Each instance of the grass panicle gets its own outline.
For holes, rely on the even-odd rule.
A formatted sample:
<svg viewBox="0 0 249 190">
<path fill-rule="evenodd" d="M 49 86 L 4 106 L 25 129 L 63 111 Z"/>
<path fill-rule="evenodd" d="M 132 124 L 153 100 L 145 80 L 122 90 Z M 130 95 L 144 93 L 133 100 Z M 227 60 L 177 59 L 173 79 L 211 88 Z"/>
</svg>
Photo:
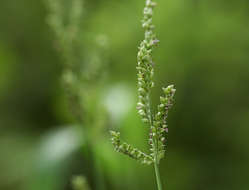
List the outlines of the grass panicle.
<svg viewBox="0 0 249 190">
<path fill-rule="evenodd" d="M 173 99 L 176 91 L 173 85 L 169 85 L 167 88 L 162 88 L 163 94 L 160 98 L 160 104 L 156 107 L 158 108 L 156 114 L 152 110 L 152 105 L 150 97 L 151 90 L 154 86 L 153 78 L 154 74 L 154 64 L 152 56 L 153 49 L 159 42 L 154 31 L 155 26 L 154 26 L 152 21 L 153 15 L 153 11 L 156 5 L 154 1 L 150 0 L 146 0 L 145 7 L 143 13 L 142 26 L 145 32 L 144 35 L 144 40 L 140 43 L 139 50 L 137 56 L 137 84 L 138 98 L 137 109 L 142 121 L 150 128 L 149 143 L 151 146 L 149 155 L 143 152 L 120 140 L 120 133 L 118 132 L 111 131 L 112 143 L 116 151 L 124 154 L 138 161 L 143 164 L 150 164 L 154 163 L 156 177 L 157 181 L 158 189 L 161 190 L 162 188 L 159 171 L 159 162 L 164 156 L 167 149 L 168 137 L 168 128 L 167 121 L 169 109 L 172 107 L 174 99 Z"/>
</svg>

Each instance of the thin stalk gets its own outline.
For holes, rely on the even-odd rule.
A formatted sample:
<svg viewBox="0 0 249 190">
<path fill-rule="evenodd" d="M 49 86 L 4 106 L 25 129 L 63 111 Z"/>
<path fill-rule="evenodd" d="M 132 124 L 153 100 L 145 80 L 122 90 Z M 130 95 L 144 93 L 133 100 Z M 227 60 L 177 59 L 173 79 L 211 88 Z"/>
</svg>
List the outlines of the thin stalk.
<svg viewBox="0 0 249 190">
<path fill-rule="evenodd" d="M 158 190 L 162 190 L 162 186 L 160 177 L 159 168 L 158 166 L 160 165 L 156 162 L 158 161 L 155 161 L 154 164 L 155 171 L 157 184 Z"/>
<path fill-rule="evenodd" d="M 155 159 L 154 162 L 154 166 L 156 177 L 156 179 L 158 190 L 162 190 L 162 186 L 161 181 L 159 170 L 159 164 L 157 156 L 158 155 L 157 151 L 158 153 L 158 140 L 157 142 L 154 138 L 153 143 L 157 150 L 154 158 Z M 150 94 L 150 92 L 147 97 L 148 103 L 148 105 L 149 117 L 150 115 L 149 119 L 150 125 L 153 126 L 153 119 L 152 119 L 153 117 L 151 109 L 151 105 Z"/>
</svg>

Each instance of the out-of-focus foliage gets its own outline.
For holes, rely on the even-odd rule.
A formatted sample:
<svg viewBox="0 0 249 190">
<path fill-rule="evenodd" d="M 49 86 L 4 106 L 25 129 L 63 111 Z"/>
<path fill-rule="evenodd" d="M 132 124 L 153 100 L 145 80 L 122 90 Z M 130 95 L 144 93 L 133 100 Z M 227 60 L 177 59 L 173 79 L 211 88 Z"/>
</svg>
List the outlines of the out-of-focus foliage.
<svg viewBox="0 0 249 190">
<path fill-rule="evenodd" d="M 66 105 L 60 83 L 61 61 L 54 47 L 54 36 L 46 22 L 47 12 L 43 1 L 24 0 L 20 1 L 4 0 L 0 2 L 0 160 L 0 189 L 9 190 L 44 190 L 71 189 L 71 176 L 82 174 L 87 177 L 91 189 L 143 189 L 155 189 L 154 180 L 151 180 L 152 168 L 142 166 L 121 155 L 113 152 L 107 128 L 118 128 L 129 142 L 142 149 L 147 148 L 148 131 L 145 131 L 135 110 L 136 94 L 136 54 L 139 43 L 143 38 L 143 32 L 140 26 L 141 16 L 144 0 L 109 1 L 97 0 L 89 0 L 85 2 L 86 17 L 84 25 L 88 32 L 85 36 L 93 34 L 106 34 L 110 42 L 110 66 L 107 82 L 102 86 L 104 90 L 96 94 L 109 111 L 109 127 L 100 130 L 101 138 L 95 138 L 96 145 L 92 153 L 100 159 L 96 161 L 89 157 L 76 137 L 82 134 L 73 127 L 61 127 L 73 122 Z M 182 189 L 186 190 L 211 189 L 247 190 L 249 186 L 249 140 L 248 136 L 249 130 L 249 24 L 249 2 L 244 0 L 223 1 L 193 0 L 157 0 L 158 6 L 155 15 L 156 31 L 160 40 L 160 48 L 157 48 L 155 58 L 156 65 L 155 86 L 152 98 L 155 103 L 159 103 L 158 97 L 161 92 L 160 86 L 166 83 L 175 83 L 177 88 L 176 103 L 169 117 L 170 126 L 168 159 L 162 161 L 162 178 L 168 189 L 173 190 Z M 57 154 L 56 161 L 50 160 L 54 156 L 47 153 L 52 149 Z M 96 120 L 101 122 L 102 113 L 96 113 Z M 93 172 L 99 164 L 104 172 Z M 59 147 L 50 139 L 58 139 Z M 89 48 L 93 47 L 89 42 Z"/>
<path fill-rule="evenodd" d="M 85 178 L 81 176 L 75 176 L 72 180 L 72 185 L 74 190 L 89 190 L 89 187 Z"/>
</svg>

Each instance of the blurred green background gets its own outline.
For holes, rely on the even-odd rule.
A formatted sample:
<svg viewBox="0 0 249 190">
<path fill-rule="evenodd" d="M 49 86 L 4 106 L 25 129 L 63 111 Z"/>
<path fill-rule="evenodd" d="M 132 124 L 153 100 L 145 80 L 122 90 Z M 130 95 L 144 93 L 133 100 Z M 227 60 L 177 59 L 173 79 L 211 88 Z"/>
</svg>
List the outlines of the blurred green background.
<svg viewBox="0 0 249 190">
<path fill-rule="evenodd" d="M 147 133 L 136 111 L 136 54 L 139 43 L 143 38 L 143 31 L 141 27 L 142 10 L 144 5 L 144 0 L 85 0 L 85 30 L 90 33 L 107 35 L 109 42 L 109 61 L 108 76 L 99 96 L 108 113 L 108 123 L 94 139 L 93 158 L 84 151 L 84 140 L 66 106 L 64 92 L 60 82 L 62 66 L 58 53 L 54 47 L 54 36 L 46 21 L 48 12 L 43 0 L 1 0 L 0 5 L 0 190 L 71 190 L 70 182 L 73 175 L 85 175 L 92 190 L 119 189 L 156 189 L 152 166 L 142 166 L 126 157 L 113 151 L 108 134 L 110 128 L 120 130 L 124 139 L 144 150 L 147 148 Z M 153 101 L 158 104 L 158 98 L 161 93 L 161 86 L 175 83 L 177 90 L 175 105 L 169 115 L 169 147 L 167 158 L 163 160 L 160 168 L 164 187 L 169 190 L 249 190 L 249 40 L 249 2 L 245 0 L 214 0 L 157 0 L 158 4 L 154 19 L 160 45 L 155 51 L 155 87 L 153 91 Z M 101 119 L 101 115 L 96 114 L 96 119 Z"/>
</svg>

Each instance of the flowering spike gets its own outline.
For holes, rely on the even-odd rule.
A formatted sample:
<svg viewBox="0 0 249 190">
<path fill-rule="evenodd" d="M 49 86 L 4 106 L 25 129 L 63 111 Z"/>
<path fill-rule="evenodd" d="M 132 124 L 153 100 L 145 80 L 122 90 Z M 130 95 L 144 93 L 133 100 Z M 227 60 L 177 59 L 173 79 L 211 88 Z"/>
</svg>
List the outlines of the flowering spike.
<svg viewBox="0 0 249 190">
<path fill-rule="evenodd" d="M 151 165 L 149 164 L 153 163 L 153 158 L 150 156 L 144 153 L 136 148 L 134 148 L 130 145 L 126 143 L 125 142 L 121 143 L 120 138 L 120 133 L 118 132 L 112 131 L 110 132 L 112 137 L 111 139 L 112 143 L 114 146 L 115 151 L 120 152 L 136 160 L 142 164 L 146 164 Z"/>
<path fill-rule="evenodd" d="M 154 75 L 154 63 L 152 57 L 152 53 L 153 49 L 159 42 L 154 32 L 154 26 L 152 21 L 153 11 L 156 4 L 153 0 L 146 0 L 146 4 L 143 13 L 142 26 L 145 31 L 144 40 L 140 44 L 138 49 L 137 60 L 137 78 L 138 98 L 137 109 L 142 121 L 147 124 L 150 128 L 149 138 L 148 142 L 150 145 L 150 149 L 151 153 L 147 155 L 129 145 L 129 144 L 120 142 L 120 133 L 115 132 L 111 132 L 112 136 L 112 142 L 114 146 L 116 151 L 124 153 L 132 158 L 140 161 L 140 163 L 150 163 L 154 162 L 156 174 L 157 178 L 159 178 L 158 167 L 159 162 L 164 156 L 166 151 L 167 145 L 167 139 L 168 129 L 166 120 L 167 120 L 169 110 L 173 104 L 173 98 L 176 90 L 175 90 L 173 85 L 168 86 L 167 88 L 163 88 L 163 96 L 160 97 L 160 102 L 157 113 L 153 113 L 151 108 L 150 101 L 150 95 L 152 87 L 154 87 L 153 77 Z M 156 180 L 158 181 L 158 189 L 162 189 L 161 188 L 160 180 Z"/>
<path fill-rule="evenodd" d="M 153 65 L 152 57 L 151 55 L 153 47 L 159 42 L 156 38 L 155 34 L 153 33 L 153 29 L 154 27 L 152 23 L 152 21 L 153 9 L 156 4 L 152 1 L 151 0 L 147 0 L 146 5 L 144 9 L 144 16 L 142 22 L 142 26 L 145 30 L 145 38 L 141 43 L 139 47 L 139 51 L 137 57 L 138 67 L 137 65 L 138 79 L 138 95 L 139 101 L 137 102 L 144 102 L 144 106 L 138 108 L 138 112 L 141 116 L 143 121 L 146 123 L 151 124 L 152 120 L 150 108 L 150 103 L 149 96 L 151 89 L 154 85 L 153 81 L 152 80 L 154 72 Z M 141 113 L 145 113 L 146 114 L 141 114 Z"/>
<path fill-rule="evenodd" d="M 154 122 L 155 124 L 158 132 L 157 137 L 157 141 L 161 141 L 161 143 L 158 143 L 158 149 L 157 151 L 161 154 L 160 159 L 163 158 L 165 152 L 167 147 L 168 131 L 167 122 L 168 112 L 171 107 L 172 107 L 173 103 L 173 98 L 176 91 L 173 85 L 171 85 L 166 88 L 163 88 L 163 91 L 164 95 L 160 97 L 160 103 L 158 106 L 158 111 L 155 117 L 154 116 L 155 122 Z"/>
</svg>

